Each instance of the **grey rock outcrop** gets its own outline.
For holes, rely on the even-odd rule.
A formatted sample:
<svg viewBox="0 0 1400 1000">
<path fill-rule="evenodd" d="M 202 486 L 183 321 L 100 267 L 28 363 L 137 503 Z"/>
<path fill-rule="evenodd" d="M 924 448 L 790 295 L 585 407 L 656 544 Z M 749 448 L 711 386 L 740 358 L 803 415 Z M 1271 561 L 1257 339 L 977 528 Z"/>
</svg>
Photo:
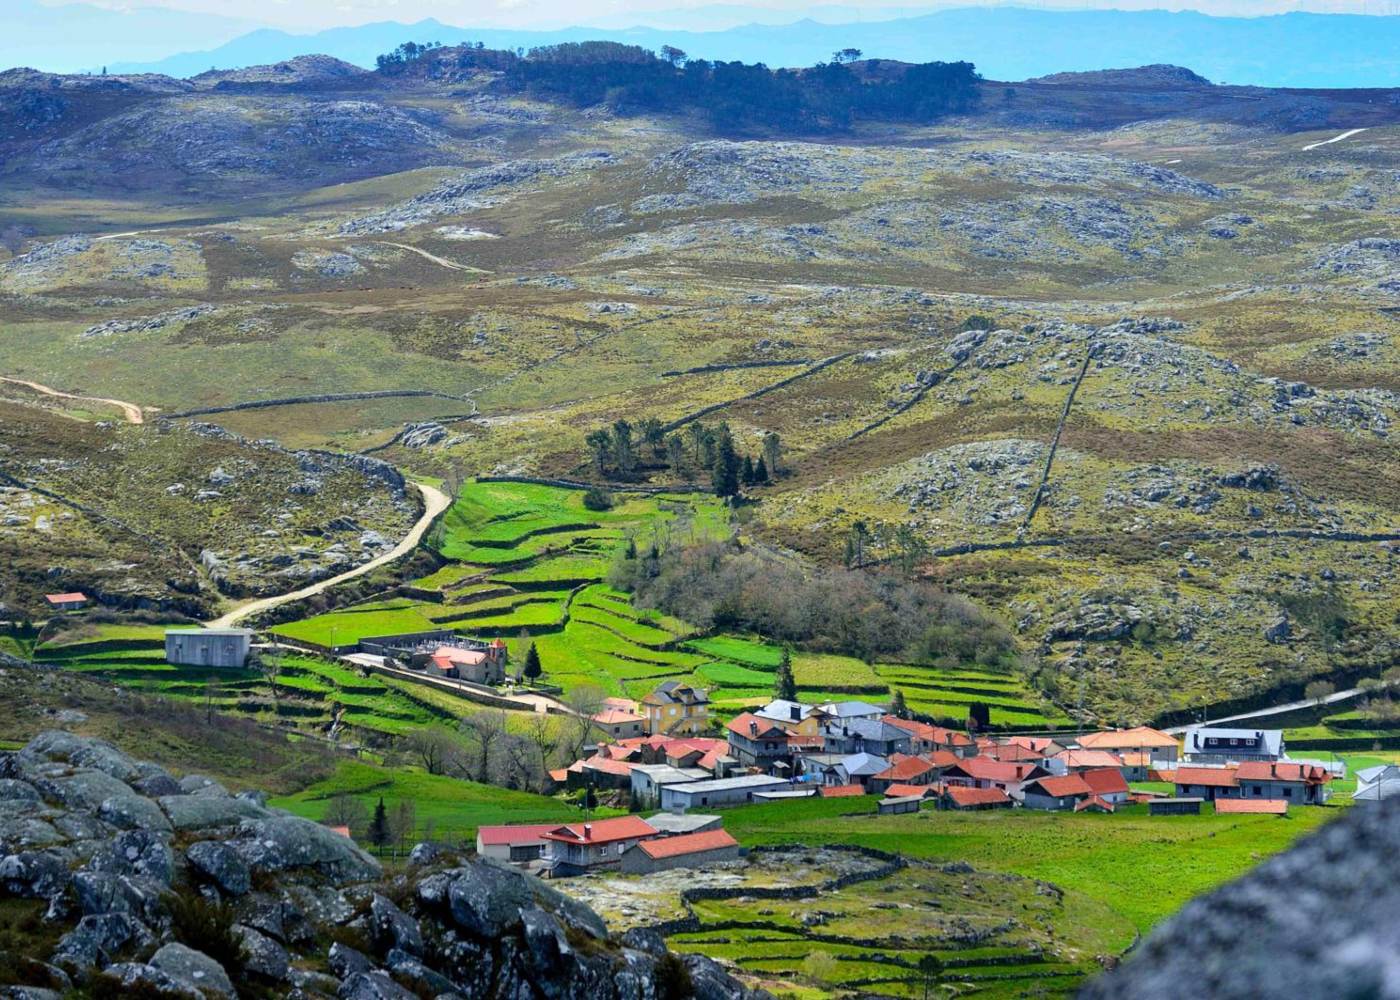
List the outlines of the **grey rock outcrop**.
<svg viewBox="0 0 1400 1000">
<path fill-rule="evenodd" d="M 698 1000 L 748 1000 L 757 996 L 707 958 L 670 956 L 660 938 L 632 935 L 618 941 L 594 911 L 527 874 L 492 861 L 468 861 L 441 847 L 415 850 L 411 872 L 385 883 L 379 864 L 350 840 L 320 825 L 266 806 L 259 794 L 232 795 L 220 783 L 197 776 L 175 778 L 102 742 L 53 731 L 0 758 L 0 896 L 47 901 L 47 918 L 66 928 L 51 956 L 31 956 L 46 980 L 20 996 L 39 997 L 56 982 L 95 993 L 215 1000 L 250 994 L 402 1000 L 421 997 L 635 1000 L 665 996 L 683 965 Z M 204 929 L 195 940 L 187 936 L 189 906 Z M 153 799 L 140 791 L 143 782 L 167 793 Z"/>
<path fill-rule="evenodd" d="M 1187 983 L 1193 995 L 1224 1000 L 1251 1000 L 1258 997 L 1366 997 L 1382 1000 L 1400 999 L 1400 798 L 1358 806 L 1287 851 L 1272 858 L 1241 879 L 1190 903 L 1152 934 L 1120 968 L 1087 984 L 1080 1000 L 1117 1000 L 1180 995 Z"/>
</svg>

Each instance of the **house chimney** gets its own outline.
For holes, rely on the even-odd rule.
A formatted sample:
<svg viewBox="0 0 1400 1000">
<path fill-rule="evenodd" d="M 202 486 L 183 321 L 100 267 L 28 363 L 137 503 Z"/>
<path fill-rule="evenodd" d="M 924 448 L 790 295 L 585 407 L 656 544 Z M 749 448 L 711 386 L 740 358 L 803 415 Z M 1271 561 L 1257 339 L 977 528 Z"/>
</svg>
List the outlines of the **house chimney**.
<svg viewBox="0 0 1400 1000">
<path fill-rule="evenodd" d="M 756 736 L 758 730 L 757 723 L 751 720 L 749 724 L 750 736 Z"/>
<path fill-rule="evenodd" d="M 800 710 L 798 706 L 794 705 L 790 707 L 790 719 L 793 721 L 800 721 Z"/>
<path fill-rule="evenodd" d="M 583 828 L 585 840 L 591 839 L 592 828 L 592 824 L 584 824 Z"/>
</svg>

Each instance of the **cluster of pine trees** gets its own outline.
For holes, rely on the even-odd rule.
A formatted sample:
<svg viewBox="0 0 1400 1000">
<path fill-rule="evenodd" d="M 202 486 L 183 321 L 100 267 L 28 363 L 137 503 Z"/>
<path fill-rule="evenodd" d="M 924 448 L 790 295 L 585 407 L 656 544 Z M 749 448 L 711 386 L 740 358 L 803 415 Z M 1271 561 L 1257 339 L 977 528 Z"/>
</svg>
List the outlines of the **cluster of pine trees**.
<svg viewBox="0 0 1400 1000">
<path fill-rule="evenodd" d="M 526 53 L 486 49 L 478 43 L 441 51 L 437 43 L 409 43 L 378 59 L 380 72 L 392 76 L 403 75 L 417 63 L 462 72 L 478 69 L 500 73 L 496 86 L 502 91 L 583 106 L 606 104 L 620 113 L 682 112 L 702 115 L 717 129 L 728 131 L 754 128 L 807 132 L 845 131 L 862 119 L 922 123 L 976 108 L 980 78 L 971 62 L 907 64 L 871 60 L 857 65 L 861 52 L 848 48 L 834 54 L 831 60 L 806 69 L 772 69 L 762 64 L 691 59 L 681 50 L 665 45 L 659 55 L 641 47 L 606 41 L 590 41 L 539 47 Z"/>
<path fill-rule="evenodd" d="M 779 470 L 782 448 L 779 436 L 771 432 L 763 436 L 759 454 L 741 453 L 727 424 L 707 425 L 699 421 L 689 422 L 682 431 L 669 432 L 657 418 L 649 417 L 635 424 L 623 419 L 616 420 L 610 427 L 593 431 L 586 438 L 595 474 L 602 478 L 632 481 L 651 471 L 668 468 L 675 476 L 691 481 L 707 477 L 718 496 L 727 497 L 739 495 L 744 487 L 770 483 Z"/>
</svg>

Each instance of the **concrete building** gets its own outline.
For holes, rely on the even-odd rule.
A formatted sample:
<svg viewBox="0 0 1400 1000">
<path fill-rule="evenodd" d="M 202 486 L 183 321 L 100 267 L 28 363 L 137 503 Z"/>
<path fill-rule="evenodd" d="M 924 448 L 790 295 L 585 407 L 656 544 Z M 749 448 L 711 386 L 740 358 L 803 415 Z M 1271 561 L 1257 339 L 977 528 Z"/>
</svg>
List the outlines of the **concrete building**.
<svg viewBox="0 0 1400 1000">
<path fill-rule="evenodd" d="M 646 874 L 678 868 L 691 868 L 736 861 L 740 858 L 741 850 L 737 841 L 723 828 L 663 838 L 640 841 L 622 855 L 621 871 L 632 874 Z"/>
<path fill-rule="evenodd" d="M 1276 761 L 1285 757 L 1285 745 L 1282 731 L 1223 728 L 1208 726 L 1190 726 L 1185 732 L 1184 745 L 1185 761 L 1195 764 L 1221 764 L 1255 760 Z"/>
<path fill-rule="evenodd" d="M 661 799 L 661 791 L 664 786 L 693 783 L 711 778 L 710 772 L 700 768 L 678 768 L 665 764 L 631 764 L 630 769 L 630 784 L 632 796 L 639 802 L 653 806 L 659 806 Z"/>
<path fill-rule="evenodd" d="M 705 691 L 685 682 L 672 680 L 664 682 L 642 700 L 641 707 L 645 714 L 647 734 L 681 736 L 701 734 L 709 726 L 709 700 Z"/>
<path fill-rule="evenodd" d="M 181 665 L 240 668 L 246 664 L 251 648 L 253 633 L 251 629 L 235 628 L 182 628 L 165 630 L 165 656 L 168 663 Z"/>
<path fill-rule="evenodd" d="M 730 778 L 664 786 L 661 790 L 661 808 L 666 811 L 683 812 L 696 807 L 738 805 L 752 802 L 756 792 L 787 790 L 792 786 L 787 779 L 763 775 L 745 775 Z"/>
</svg>

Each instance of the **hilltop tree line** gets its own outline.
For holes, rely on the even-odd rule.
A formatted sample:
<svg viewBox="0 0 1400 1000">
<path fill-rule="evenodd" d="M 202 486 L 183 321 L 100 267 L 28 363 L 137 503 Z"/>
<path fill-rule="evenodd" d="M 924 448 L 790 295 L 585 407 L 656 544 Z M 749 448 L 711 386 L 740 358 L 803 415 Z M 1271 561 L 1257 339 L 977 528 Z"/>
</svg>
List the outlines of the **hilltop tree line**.
<svg viewBox="0 0 1400 1000">
<path fill-rule="evenodd" d="M 757 455 L 741 452 L 728 425 L 722 422 L 711 426 L 698 421 L 689 422 L 683 431 L 668 432 L 657 418 L 649 417 L 635 424 L 623 419 L 616 420 L 609 428 L 596 429 L 585 437 L 596 476 L 625 481 L 635 480 L 648 470 L 667 469 L 680 478 L 692 481 L 708 478 L 717 495 L 728 498 L 740 494 L 743 487 L 770 483 L 780 470 L 782 447 L 779 435 L 771 432 L 763 435 Z"/>
<path fill-rule="evenodd" d="M 641 47 L 601 40 L 545 46 L 525 52 L 486 49 L 479 44 L 444 50 L 435 43 L 408 43 L 378 59 L 381 74 L 401 76 L 423 61 L 440 71 L 445 62 L 456 72 L 482 70 L 500 73 L 496 86 L 501 91 L 582 106 L 605 104 L 621 113 L 683 112 L 699 114 L 720 130 L 759 128 L 815 132 L 848 130 L 859 121 L 931 122 L 947 115 L 971 111 L 977 105 L 979 76 L 970 62 L 907 64 L 872 60 L 859 64 L 860 51 L 843 48 L 828 61 L 805 69 L 772 69 L 762 64 L 691 59 L 680 49 L 664 45 L 659 55 Z"/>
<path fill-rule="evenodd" d="M 609 583 L 632 593 L 637 607 L 658 609 L 701 627 L 758 633 L 778 642 L 873 660 L 884 658 L 949 667 L 973 662 L 986 669 L 1011 670 L 1017 661 L 1016 643 L 1007 628 L 971 602 L 923 582 L 888 573 L 809 566 L 731 541 L 628 549 L 611 568 Z"/>
</svg>

